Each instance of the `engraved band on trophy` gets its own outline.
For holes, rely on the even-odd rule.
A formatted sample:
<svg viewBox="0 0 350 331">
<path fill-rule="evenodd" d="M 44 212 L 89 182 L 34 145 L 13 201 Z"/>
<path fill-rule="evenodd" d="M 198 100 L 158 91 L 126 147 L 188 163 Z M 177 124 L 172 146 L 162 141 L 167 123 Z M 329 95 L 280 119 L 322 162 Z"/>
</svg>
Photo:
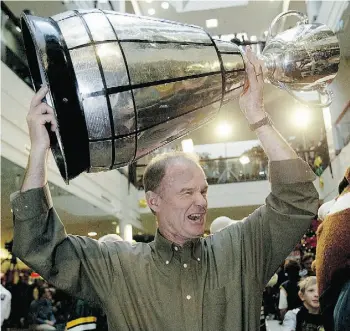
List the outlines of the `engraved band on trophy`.
<svg viewBox="0 0 350 331">
<path fill-rule="evenodd" d="M 200 27 L 152 18 L 99 10 L 73 10 L 47 18 L 25 15 L 21 19 L 24 42 L 34 88 L 38 89 L 42 83 L 47 84 L 50 90 L 45 101 L 54 108 L 58 124 L 56 133 L 50 135 L 52 151 L 60 172 L 66 182 L 84 172 L 96 172 L 114 169 L 131 163 L 161 146 L 181 137 L 208 122 L 217 114 L 221 106 L 241 94 L 246 77 L 241 48 L 232 43 L 214 39 Z M 262 57 L 265 61 L 265 76 L 270 83 L 291 91 L 302 91 L 323 90 L 334 78 L 338 70 L 340 54 L 339 44 L 334 33 L 322 24 L 307 24 L 302 14 L 294 12 L 286 14 L 299 15 L 303 22 L 267 41 Z"/>
</svg>

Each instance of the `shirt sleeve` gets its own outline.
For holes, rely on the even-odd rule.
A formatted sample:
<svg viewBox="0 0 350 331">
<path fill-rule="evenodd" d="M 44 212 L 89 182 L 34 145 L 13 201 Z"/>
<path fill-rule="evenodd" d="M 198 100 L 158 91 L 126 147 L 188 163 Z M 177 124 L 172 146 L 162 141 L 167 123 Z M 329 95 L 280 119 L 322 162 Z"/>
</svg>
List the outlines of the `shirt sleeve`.
<svg viewBox="0 0 350 331">
<path fill-rule="evenodd" d="M 282 328 L 283 331 L 295 331 L 296 329 L 296 317 L 297 311 L 295 310 L 291 310 L 286 313 L 286 314 L 283 321 Z"/>
<path fill-rule="evenodd" d="M 118 261 L 117 251 L 113 249 L 116 243 L 112 242 L 100 243 L 92 238 L 68 235 L 53 206 L 51 196 L 47 185 L 42 188 L 37 188 L 20 193 L 16 193 L 11 196 L 12 207 L 14 214 L 14 237 L 13 250 L 14 254 L 30 267 L 41 275 L 46 280 L 61 289 L 75 296 L 80 297 L 96 304 L 101 305 L 99 298 L 107 298 L 110 292 L 114 276 L 114 261 Z"/>
<path fill-rule="evenodd" d="M 312 182 L 316 178 L 307 163 L 300 159 L 290 159 L 292 160 L 276 161 L 270 162 L 270 172 L 271 192 L 266 199 L 266 204 L 257 209 L 250 215 L 242 221 L 241 230 L 241 236 L 243 255 L 243 264 L 244 272 L 255 275 L 257 281 L 263 289 L 273 274 L 303 236 L 317 212 L 318 204 L 318 194 Z M 231 227 L 231 231 L 234 231 L 234 227 Z"/>
<path fill-rule="evenodd" d="M 278 307 L 280 309 L 286 309 L 288 308 L 287 295 L 286 291 L 282 288 L 280 288 L 279 304 Z"/>
</svg>

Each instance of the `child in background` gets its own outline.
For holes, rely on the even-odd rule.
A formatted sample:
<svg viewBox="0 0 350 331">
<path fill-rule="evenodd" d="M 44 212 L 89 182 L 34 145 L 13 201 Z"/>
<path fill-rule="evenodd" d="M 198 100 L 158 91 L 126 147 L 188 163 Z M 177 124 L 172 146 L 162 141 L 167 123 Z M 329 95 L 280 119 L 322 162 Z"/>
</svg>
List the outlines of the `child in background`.
<svg viewBox="0 0 350 331">
<path fill-rule="evenodd" d="M 322 317 L 319 312 L 319 299 L 317 285 L 315 276 L 311 276 L 305 278 L 299 282 L 299 296 L 303 303 L 303 306 L 289 311 L 286 314 L 283 323 L 283 331 L 324 331 L 322 320 Z"/>
</svg>

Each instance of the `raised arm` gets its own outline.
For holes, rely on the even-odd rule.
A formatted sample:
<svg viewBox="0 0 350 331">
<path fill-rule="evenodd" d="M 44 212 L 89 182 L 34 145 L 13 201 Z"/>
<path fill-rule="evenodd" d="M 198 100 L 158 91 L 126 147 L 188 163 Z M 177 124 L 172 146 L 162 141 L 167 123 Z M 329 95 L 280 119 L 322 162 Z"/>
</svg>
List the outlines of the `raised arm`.
<svg viewBox="0 0 350 331">
<path fill-rule="evenodd" d="M 47 182 L 47 166 L 46 162 L 50 144 L 49 136 L 45 124 L 49 123 L 52 131 L 56 131 L 57 125 L 53 110 L 47 104 L 42 102 L 48 90 L 47 88 L 41 88 L 33 98 L 27 118 L 31 143 L 31 150 L 24 182 L 20 192 L 14 193 L 11 197 L 12 208 L 14 213 L 14 244 L 13 248 L 14 254 L 48 281 L 58 287 L 82 298 L 100 303 L 98 298 L 107 297 L 110 292 L 113 280 L 115 268 L 119 263 L 117 245 L 112 244 L 100 243 L 90 238 L 67 235 L 63 226 L 53 206 L 51 197 Z"/>
<path fill-rule="evenodd" d="M 275 128 L 271 125 L 262 124 L 260 127 L 259 122 L 264 120 L 267 116 L 264 106 L 263 99 L 263 87 L 264 83 L 263 78 L 262 68 L 259 61 L 251 51 L 250 47 L 248 45 L 246 55 L 244 58 L 245 62 L 247 77 L 246 84 L 244 88 L 244 91 L 239 100 L 241 109 L 250 125 L 254 125 L 259 126 L 256 130 L 255 131 L 262 145 L 262 146 L 270 161 L 278 161 L 299 158 L 295 152 Z"/>
<path fill-rule="evenodd" d="M 269 159 L 269 174 L 271 185 L 271 192 L 266 199 L 266 204 L 256 210 L 242 221 L 234 223 L 213 236 L 212 244 L 220 246 L 219 252 L 226 252 L 217 257 L 217 261 L 221 259 L 224 266 L 234 265 L 237 255 L 237 251 L 241 252 L 243 273 L 252 277 L 261 285 L 261 291 L 275 271 L 296 245 L 306 231 L 317 211 L 318 205 L 318 194 L 312 182 L 315 176 L 307 163 L 300 159 L 289 145 L 272 125 L 261 122 L 266 116 L 263 103 L 263 82 L 261 66 L 255 56 L 248 49 L 245 61 L 248 78 L 244 92 L 240 99 L 240 106 L 250 125 L 255 125 L 255 131 Z M 233 272 L 228 268 L 228 273 Z"/>
<path fill-rule="evenodd" d="M 247 73 L 249 82 L 246 86 L 245 91 L 240 99 L 240 105 L 250 125 L 256 124 L 255 131 L 269 159 L 269 174 L 271 185 L 271 194 L 267 197 L 265 205 L 258 209 L 243 222 L 243 233 L 252 237 L 251 241 L 247 240 L 245 243 L 247 252 L 252 251 L 256 252 L 255 257 L 252 253 L 247 255 L 248 265 L 258 268 L 252 272 L 261 272 L 263 283 L 268 281 L 278 266 L 287 256 L 304 234 L 317 211 L 318 205 L 318 194 L 312 182 L 315 176 L 307 163 L 301 160 L 272 124 L 259 125 L 266 116 L 263 103 L 263 80 L 261 64 L 248 48 L 247 55 L 245 59 Z"/>
</svg>

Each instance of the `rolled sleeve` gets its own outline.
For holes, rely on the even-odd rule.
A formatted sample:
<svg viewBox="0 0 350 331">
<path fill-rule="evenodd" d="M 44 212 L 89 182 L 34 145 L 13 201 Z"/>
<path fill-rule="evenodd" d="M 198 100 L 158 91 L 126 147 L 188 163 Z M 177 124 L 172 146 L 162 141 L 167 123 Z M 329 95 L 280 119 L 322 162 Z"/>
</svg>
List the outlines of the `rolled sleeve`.
<svg viewBox="0 0 350 331">
<path fill-rule="evenodd" d="M 47 211 L 53 207 L 53 205 L 51 196 L 48 185 L 47 183 L 44 187 L 32 189 L 24 192 L 17 191 L 10 196 L 13 212 L 15 216 L 16 220 L 25 220 L 38 217 L 43 214 L 49 212 Z"/>
<path fill-rule="evenodd" d="M 312 182 L 316 177 L 310 167 L 306 162 L 299 158 L 295 159 L 286 160 L 278 161 L 270 161 L 269 166 L 270 171 L 269 172 L 269 177 L 271 184 L 290 184 L 302 182 Z"/>
</svg>

